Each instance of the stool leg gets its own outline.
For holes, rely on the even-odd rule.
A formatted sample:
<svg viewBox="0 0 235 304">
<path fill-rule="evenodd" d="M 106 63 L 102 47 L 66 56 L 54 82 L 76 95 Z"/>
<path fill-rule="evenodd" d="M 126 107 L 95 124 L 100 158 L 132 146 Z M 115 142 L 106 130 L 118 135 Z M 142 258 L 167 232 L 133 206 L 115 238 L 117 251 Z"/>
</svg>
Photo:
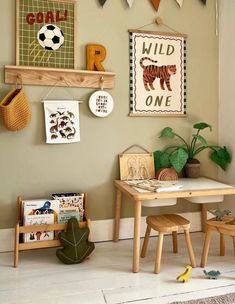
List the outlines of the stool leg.
<svg viewBox="0 0 235 304">
<path fill-rule="evenodd" d="M 211 242 L 212 231 L 208 230 L 206 233 L 203 249 L 201 259 L 201 267 L 205 267 L 207 260 L 207 258 L 209 250 L 210 240 Z"/>
<path fill-rule="evenodd" d="M 173 253 L 178 253 L 178 248 L 177 235 L 177 231 L 173 231 L 172 234 L 173 248 Z"/>
<path fill-rule="evenodd" d="M 224 234 L 220 233 L 220 256 L 225 256 L 225 243 Z"/>
<path fill-rule="evenodd" d="M 196 267 L 196 263 L 194 254 L 191 241 L 190 234 L 188 229 L 186 229 L 185 231 L 184 229 L 185 238 L 186 242 L 189 255 L 191 263 L 191 265 L 194 269 Z"/>
<path fill-rule="evenodd" d="M 142 249 L 141 253 L 141 257 L 144 258 L 146 255 L 146 253 L 148 245 L 150 235 L 151 231 L 151 228 L 148 224 L 147 226 L 145 235 Z"/>
<path fill-rule="evenodd" d="M 162 252 L 163 240 L 164 234 L 161 232 L 159 232 L 157 244 L 156 256 L 155 263 L 154 273 L 158 274 L 160 271 L 161 260 Z"/>
</svg>

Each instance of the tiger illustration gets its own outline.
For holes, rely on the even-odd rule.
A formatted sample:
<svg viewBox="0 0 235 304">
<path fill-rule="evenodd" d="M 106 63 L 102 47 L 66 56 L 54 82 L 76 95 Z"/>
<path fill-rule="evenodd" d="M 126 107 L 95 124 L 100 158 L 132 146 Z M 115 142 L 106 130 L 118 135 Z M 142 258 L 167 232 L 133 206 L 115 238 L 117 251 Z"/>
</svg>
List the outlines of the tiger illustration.
<svg viewBox="0 0 235 304">
<path fill-rule="evenodd" d="M 166 85 L 168 90 L 172 91 L 170 84 L 170 76 L 177 73 L 176 65 L 167 65 L 159 66 L 151 64 L 149 65 L 143 65 L 143 60 L 148 60 L 154 63 L 158 63 L 155 61 L 148 57 L 142 57 L 140 60 L 140 65 L 143 69 L 143 82 L 146 90 L 150 92 L 150 87 L 153 91 L 155 89 L 153 85 L 153 83 L 156 78 L 160 78 L 160 86 L 162 90 L 165 90 L 164 83 L 164 81 Z"/>
</svg>

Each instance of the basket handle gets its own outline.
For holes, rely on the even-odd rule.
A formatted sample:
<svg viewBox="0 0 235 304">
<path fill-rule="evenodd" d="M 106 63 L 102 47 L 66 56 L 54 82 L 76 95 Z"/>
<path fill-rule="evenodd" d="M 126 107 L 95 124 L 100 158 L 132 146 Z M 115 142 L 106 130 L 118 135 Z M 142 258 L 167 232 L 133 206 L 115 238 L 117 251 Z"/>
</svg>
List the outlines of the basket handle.
<svg viewBox="0 0 235 304">
<path fill-rule="evenodd" d="M 135 147 L 139 148 L 147 153 L 151 154 L 152 153 L 140 145 L 136 144 L 134 144 L 130 146 L 124 150 L 121 154 L 124 154 L 125 153 L 132 148 Z"/>
</svg>

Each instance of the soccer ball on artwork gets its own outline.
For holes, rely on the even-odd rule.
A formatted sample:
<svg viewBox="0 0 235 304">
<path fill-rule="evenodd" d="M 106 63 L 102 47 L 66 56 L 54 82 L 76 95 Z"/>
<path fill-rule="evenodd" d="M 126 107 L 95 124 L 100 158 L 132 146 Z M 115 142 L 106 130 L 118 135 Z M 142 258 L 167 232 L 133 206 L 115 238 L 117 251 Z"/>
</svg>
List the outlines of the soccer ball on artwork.
<svg viewBox="0 0 235 304">
<path fill-rule="evenodd" d="M 57 50 L 63 45 L 64 41 L 64 35 L 61 29 L 57 26 L 53 24 L 47 24 L 43 26 L 42 26 L 38 32 L 37 34 L 37 38 L 40 45 L 45 49 L 51 51 L 55 51 Z"/>
</svg>

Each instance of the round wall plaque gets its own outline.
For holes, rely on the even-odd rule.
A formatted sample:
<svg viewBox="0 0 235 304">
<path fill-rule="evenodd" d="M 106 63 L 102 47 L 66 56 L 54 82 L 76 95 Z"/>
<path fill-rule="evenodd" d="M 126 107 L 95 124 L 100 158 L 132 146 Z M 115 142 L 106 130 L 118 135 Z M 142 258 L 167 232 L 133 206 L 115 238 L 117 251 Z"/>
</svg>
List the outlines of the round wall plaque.
<svg viewBox="0 0 235 304">
<path fill-rule="evenodd" d="M 92 113 L 97 116 L 100 117 L 105 117 L 109 115 L 112 112 L 113 108 L 114 105 L 112 96 L 107 92 L 103 90 L 100 90 L 95 92 L 90 96 L 89 101 L 89 107 Z"/>
</svg>

